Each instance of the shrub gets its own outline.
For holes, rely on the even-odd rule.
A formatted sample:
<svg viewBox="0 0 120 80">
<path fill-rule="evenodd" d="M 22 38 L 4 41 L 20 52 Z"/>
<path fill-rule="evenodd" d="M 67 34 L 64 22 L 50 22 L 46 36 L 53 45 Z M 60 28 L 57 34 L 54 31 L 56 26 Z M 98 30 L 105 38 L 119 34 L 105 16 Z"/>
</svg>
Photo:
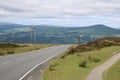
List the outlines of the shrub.
<svg viewBox="0 0 120 80">
<path fill-rule="evenodd" d="M 49 66 L 49 71 L 53 71 L 57 69 L 55 68 L 58 64 L 59 63 L 54 63 Z"/>
<path fill-rule="evenodd" d="M 61 59 L 65 59 L 66 55 L 65 54 L 60 57 Z"/>
<path fill-rule="evenodd" d="M 90 54 L 88 57 L 89 62 L 90 61 L 92 60 L 92 56 Z"/>
<path fill-rule="evenodd" d="M 100 62 L 100 59 L 91 57 L 92 56 L 88 56 L 88 61 L 93 62 Z"/>
<path fill-rule="evenodd" d="M 79 65 L 79 67 L 84 67 L 84 69 L 87 65 L 87 61 L 82 61 Z"/>
<path fill-rule="evenodd" d="M 96 58 L 92 58 L 92 61 L 95 62 L 100 62 L 100 59 Z"/>
<path fill-rule="evenodd" d="M 14 54 L 16 52 L 12 51 L 8 51 L 10 52 L 7 52 L 7 54 Z"/>
<path fill-rule="evenodd" d="M 71 54 L 71 55 L 75 53 L 76 52 L 76 48 L 69 48 L 68 52 L 67 53 L 67 54 Z"/>
<path fill-rule="evenodd" d="M 4 53 L 0 52 L 0 56 L 4 55 Z"/>
</svg>

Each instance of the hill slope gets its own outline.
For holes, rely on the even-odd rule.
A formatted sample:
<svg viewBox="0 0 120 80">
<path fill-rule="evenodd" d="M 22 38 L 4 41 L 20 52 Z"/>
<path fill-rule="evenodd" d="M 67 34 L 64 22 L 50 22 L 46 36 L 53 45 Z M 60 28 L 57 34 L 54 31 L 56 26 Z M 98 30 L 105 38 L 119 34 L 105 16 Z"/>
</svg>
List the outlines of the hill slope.
<svg viewBox="0 0 120 80">
<path fill-rule="evenodd" d="M 67 52 L 56 59 L 54 59 L 50 61 L 48 62 L 50 62 L 50 66 L 45 70 L 43 76 L 43 80 L 86 80 L 86 78 L 91 71 L 92 69 L 101 64 L 111 57 L 111 56 L 115 55 L 119 50 L 120 52 L 120 38 L 107 38 L 99 40 L 92 42 L 90 42 L 86 44 L 81 45 L 78 47 L 73 47 L 69 49 L 71 51 L 67 51 Z M 79 56 L 78 54 L 79 52 Z"/>
<path fill-rule="evenodd" d="M 83 36 L 81 40 L 82 43 L 86 43 L 87 42 L 96 40 L 101 38 L 108 37 L 120 37 L 120 30 L 119 30 L 112 28 L 109 27 L 104 25 L 98 24 L 99 25 L 95 25 L 83 27 L 66 27 L 56 26 L 40 25 L 35 25 L 34 28 L 35 29 L 37 34 L 35 43 L 77 43 L 77 37 L 81 34 L 83 34 Z M 7 23 L 9 24 L 1 24 L 0 27 L 0 42 L 13 42 L 30 43 L 32 40 L 33 42 L 33 38 L 31 41 L 31 27 L 33 27 L 33 25 L 25 25 L 15 24 L 11 24 Z"/>
<path fill-rule="evenodd" d="M 89 42 L 85 44 L 80 45 L 74 48 L 71 48 L 67 54 L 72 54 L 78 52 L 86 52 L 87 51 L 98 50 L 105 47 L 116 46 L 120 46 L 120 38 L 104 38 L 104 39 L 93 41 L 94 42 Z"/>
</svg>

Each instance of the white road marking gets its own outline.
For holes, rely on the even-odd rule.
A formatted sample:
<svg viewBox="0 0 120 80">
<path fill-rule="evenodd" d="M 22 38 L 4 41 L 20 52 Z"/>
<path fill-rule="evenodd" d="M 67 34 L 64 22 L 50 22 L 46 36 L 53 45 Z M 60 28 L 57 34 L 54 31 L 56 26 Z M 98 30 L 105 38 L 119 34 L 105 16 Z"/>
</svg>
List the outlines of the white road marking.
<svg viewBox="0 0 120 80">
<path fill-rule="evenodd" d="M 11 62 L 9 61 L 5 62 L 0 64 L 0 65 L 4 65 Z"/>
<path fill-rule="evenodd" d="M 60 54 L 55 54 L 57 55 L 52 56 L 40 63 L 35 66 L 31 69 L 18 80 L 23 80 L 27 75 L 40 65 L 51 59 L 56 56 Z"/>
</svg>

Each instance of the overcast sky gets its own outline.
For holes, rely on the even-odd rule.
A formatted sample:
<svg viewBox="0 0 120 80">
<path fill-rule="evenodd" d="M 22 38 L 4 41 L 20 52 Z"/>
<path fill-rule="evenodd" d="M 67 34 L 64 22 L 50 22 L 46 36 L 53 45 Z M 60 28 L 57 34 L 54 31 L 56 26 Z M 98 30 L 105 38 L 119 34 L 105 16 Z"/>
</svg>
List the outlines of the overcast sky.
<svg viewBox="0 0 120 80">
<path fill-rule="evenodd" d="M 0 22 L 21 23 L 19 24 L 31 24 L 35 25 L 42 24 L 54 25 L 71 26 L 83 26 L 97 24 L 104 24 L 113 27 L 120 28 L 120 0 L 0 0 Z"/>
</svg>

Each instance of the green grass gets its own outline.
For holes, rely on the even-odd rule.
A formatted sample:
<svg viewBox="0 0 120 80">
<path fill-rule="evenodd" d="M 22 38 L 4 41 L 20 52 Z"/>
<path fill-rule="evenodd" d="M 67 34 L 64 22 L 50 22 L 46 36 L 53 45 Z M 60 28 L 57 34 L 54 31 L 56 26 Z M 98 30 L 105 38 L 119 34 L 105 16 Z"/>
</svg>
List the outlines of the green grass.
<svg viewBox="0 0 120 80">
<path fill-rule="evenodd" d="M 116 51 L 120 50 L 120 46 L 113 46 L 111 47 L 103 48 L 99 50 L 87 52 L 80 53 L 80 56 L 77 55 L 77 53 L 69 55 L 63 59 L 59 58 L 50 61 L 51 64 L 44 72 L 43 76 L 43 80 L 85 80 L 90 71 L 98 65 L 102 63 L 107 60 L 107 59 L 113 55 L 112 53 Z M 80 67 L 79 64 L 83 61 L 87 61 L 87 66 L 85 67 Z M 95 58 L 101 60 L 98 62 L 96 62 L 89 60 L 88 56 L 92 58 Z M 58 65 L 52 66 L 51 65 L 53 65 L 56 64 Z M 51 66 L 53 69 L 54 70 L 51 70 Z"/>
<path fill-rule="evenodd" d="M 55 44 L 20 44 L 16 43 L 18 44 L 12 43 L 0 43 L 0 56 L 11 54 L 16 54 L 30 51 L 37 50 L 48 47 L 57 45 Z"/>
<path fill-rule="evenodd" d="M 104 72 L 104 80 L 120 80 L 120 59 L 116 64 L 111 67 L 105 74 Z"/>
</svg>

